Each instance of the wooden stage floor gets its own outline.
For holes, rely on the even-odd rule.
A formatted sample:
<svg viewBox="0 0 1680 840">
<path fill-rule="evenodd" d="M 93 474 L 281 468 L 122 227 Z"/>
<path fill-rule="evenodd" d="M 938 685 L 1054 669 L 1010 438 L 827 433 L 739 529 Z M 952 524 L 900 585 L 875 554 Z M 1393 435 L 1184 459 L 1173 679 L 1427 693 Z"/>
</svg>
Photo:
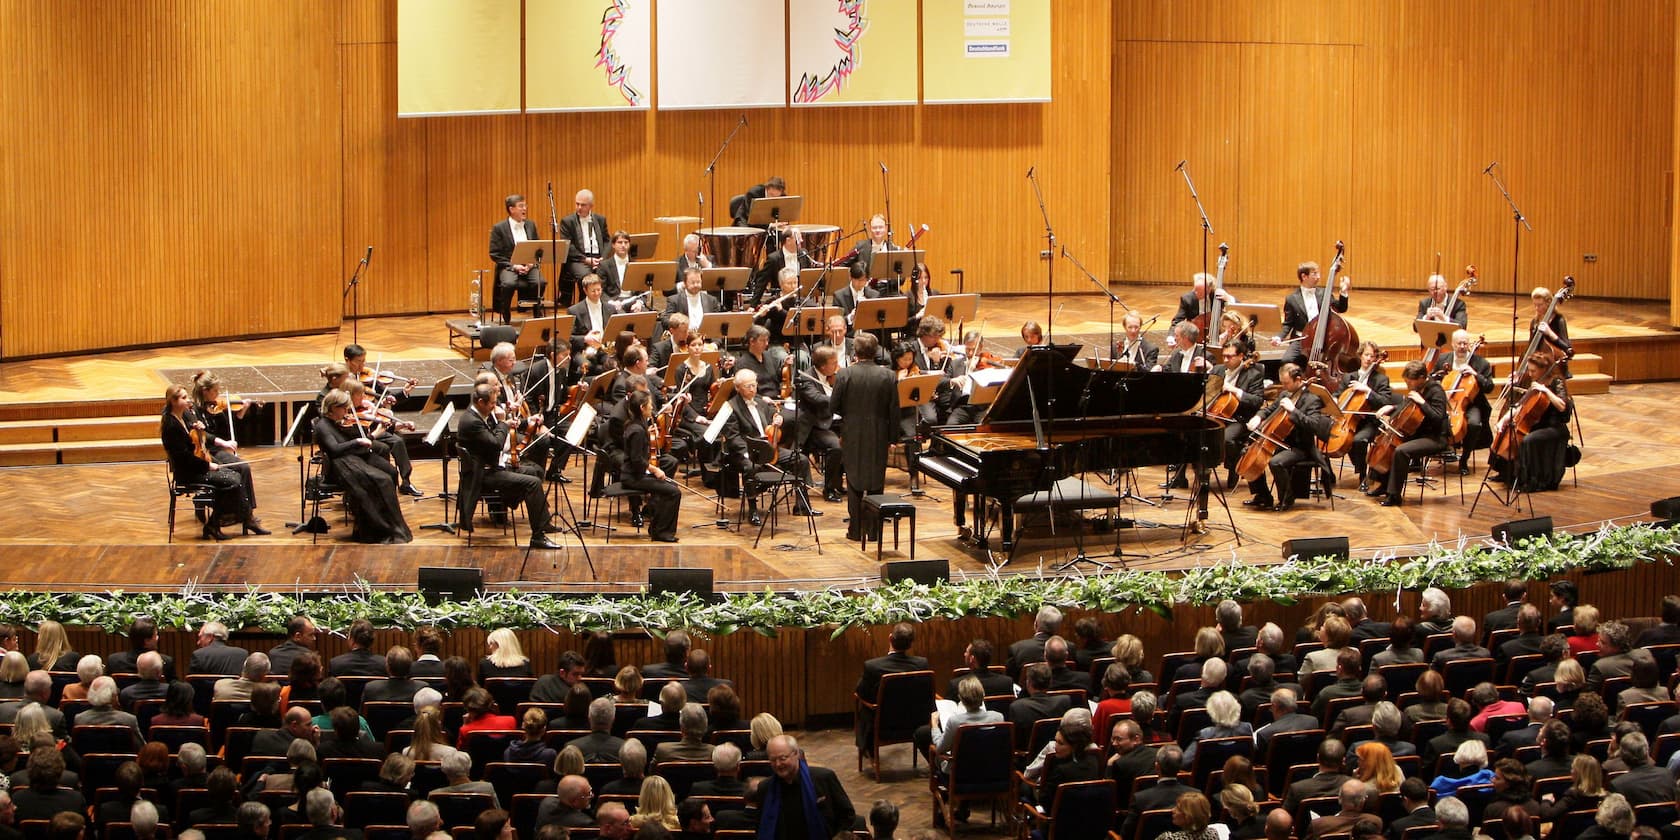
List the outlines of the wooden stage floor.
<svg viewBox="0 0 1680 840">
<path fill-rule="evenodd" d="M 275 535 L 204 544 L 185 504 L 172 546 L 166 544 L 164 469 L 154 462 L 0 469 L 0 503 L 8 512 L 0 537 L 0 588 L 166 590 L 187 586 L 318 590 L 366 581 L 374 586 L 411 589 L 419 566 L 478 566 L 495 586 L 577 592 L 632 591 L 644 584 L 650 566 L 710 567 L 724 590 L 795 589 L 868 585 L 880 576 L 874 552 L 843 541 L 845 505 L 818 503 L 820 548 L 800 520 L 783 516 L 777 533 L 753 548 L 756 531 L 713 528 L 713 507 L 685 494 L 678 545 L 652 544 L 621 520 L 610 547 L 598 531 L 587 539 L 594 576 L 575 537 L 564 551 L 527 553 L 483 522 L 474 543 L 419 526 L 445 519 L 444 503 L 432 498 L 403 503 L 417 541 L 403 548 L 351 544 L 335 506 L 326 513 L 334 530 L 316 542 L 280 529 L 299 514 L 297 449 L 251 449 L 262 516 Z M 1179 569 L 1219 562 L 1275 563 L 1285 539 L 1346 534 L 1356 554 L 1369 555 L 1438 541 L 1481 540 L 1495 523 L 1528 515 L 1484 497 L 1473 517 L 1469 511 L 1481 479 L 1480 458 L 1459 502 L 1457 475 L 1448 478 L 1448 495 L 1429 489 L 1425 503 L 1386 509 L 1357 493 L 1345 478 L 1333 511 L 1323 500 L 1304 502 L 1289 513 L 1253 513 L 1240 505 L 1246 490 L 1229 496 L 1229 517 L 1215 506 L 1212 534 L 1183 541 L 1187 504 L 1181 497 L 1160 507 L 1129 502 L 1121 514 L 1154 526 L 1086 534 L 1085 549 L 1092 553 L 1123 549 L 1128 568 Z M 1680 494 L 1680 430 L 1670 421 L 1680 400 L 1680 383 L 1615 384 L 1610 393 L 1579 398 L 1585 451 L 1576 486 L 1530 497 L 1535 515 L 1551 515 L 1560 527 L 1646 516 L 1651 500 Z M 0 364 L 0 396 L 10 405 L 88 398 L 161 400 L 161 369 L 213 365 L 327 362 L 351 339 L 348 326 L 341 333 Z M 958 540 L 945 487 L 927 481 L 928 496 L 918 499 L 916 557 L 950 560 L 953 577 L 1050 573 L 1050 568 L 1077 550 L 1064 522 L 1052 538 L 1043 521 L 1031 526 L 1013 561 L 1005 565 Z M 362 323 L 360 341 L 388 363 L 448 356 L 443 316 L 371 319 Z M 1572 301 L 1571 330 L 1577 336 L 1666 335 L 1666 307 Z M 1010 339 L 1023 319 L 1045 316 L 1044 298 L 992 298 L 983 305 L 987 337 Z M 1096 295 L 1057 297 L 1066 307 L 1056 332 L 1106 334 L 1106 307 Z M 1170 317 L 1176 287 L 1132 289 L 1131 306 Z M 1358 328 L 1383 343 L 1403 344 L 1402 315 L 1386 324 L 1364 308 Z M 420 461 L 415 482 L 432 493 L 440 488 L 439 462 Z M 1380 300 L 1390 312 L 1412 305 L 1413 294 L 1366 293 L 1360 303 Z M 1136 473 L 1141 492 L 1156 502 L 1161 468 Z M 884 559 L 906 559 L 911 549 L 908 529 L 897 551 L 889 540 Z M 892 468 L 887 492 L 906 492 L 907 475 Z M 572 467 L 573 504 L 582 505 L 580 466 Z"/>
</svg>

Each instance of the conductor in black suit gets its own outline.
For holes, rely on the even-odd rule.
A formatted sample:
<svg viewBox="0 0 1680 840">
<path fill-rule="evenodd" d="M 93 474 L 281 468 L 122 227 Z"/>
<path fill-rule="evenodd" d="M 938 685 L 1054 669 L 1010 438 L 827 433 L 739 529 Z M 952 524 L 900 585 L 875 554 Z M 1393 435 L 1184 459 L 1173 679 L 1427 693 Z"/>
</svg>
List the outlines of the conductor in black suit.
<svg viewBox="0 0 1680 840">
<path fill-rule="evenodd" d="M 1461 298 L 1453 301 L 1450 313 L 1445 310 L 1449 296 L 1447 282 L 1442 275 L 1432 273 L 1427 282 L 1427 295 L 1419 300 L 1415 320 L 1425 320 L 1456 323 L 1460 328 L 1468 328 L 1467 302 Z"/>
<path fill-rule="evenodd" d="M 861 538 L 863 496 L 883 492 L 889 447 L 899 434 L 899 417 L 896 385 L 891 371 L 876 364 L 878 340 L 872 333 L 860 332 L 853 339 L 853 363 L 838 373 L 831 401 L 834 413 L 844 419 L 842 464 L 848 489 L 848 541 Z"/>
<path fill-rule="evenodd" d="M 1322 279 L 1322 274 L 1317 262 L 1307 261 L 1298 265 L 1297 274 L 1300 285 L 1287 296 L 1284 303 L 1282 331 L 1270 340 L 1273 347 L 1283 346 L 1286 340 L 1304 335 L 1307 326 L 1318 317 L 1321 294 L 1317 289 Z M 1351 283 L 1349 277 L 1343 276 L 1337 293 L 1331 297 L 1330 306 L 1335 312 L 1342 313 L 1348 311 L 1349 301 L 1348 295 Z M 1283 357 L 1282 362 L 1304 364 L 1307 353 L 1301 348 L 1302 341 L 1296 341 L 1290 344 Z"/>
<path fill-rule="evenodd" d="M 876 701 L 882 677 L 886 674 L 928 670 L 928 659 L 908 653 L 915 639 L 914 626 L 907 622 L 901 622 L 894 626 L 891 636 L 891 650 L 887 655 L 867 660 L 855 690 L 857 696 L 871 703 Z M 871 741 L 873 717 L 868 708 L 859 711 L 858 745 L 863 746 Z"/>
<path fill-rule="evenodd" d="M 530 547 L 542 549 L 554 549 L 560 547 L 546 536 L 549 511 L 539 466 L 528 464 L 515 468 L 504 467 L 501 462 L 509 430 L 501 419 L 497 404 L 500 389 L 493 385 L 481 384 L 474 387 L 471 407 L 461 417 L 458 428 L 458 439 L 465 460 L 473 462 L 470 470 L 464 461 L 458 499 L 458 527 L 468 532 L 472 531 L 472 516 L 482 489 L 497 492 L 512 503 L 524 501 L 531 530 Z"/>
<path fill-rule="evenodd" d="M 516 292 L 520 300 L 542 302 L 545 284 L 540 267 L 532 264 L 512 264 L 511 258 L 517 242 L 539 239 L 537 224 L 528 219 L 528 205 L 523 195 L 513 194 L 504 198 L 508 218 L 492 227 L 489 242 L 489 254 L 497 269 L 492 308 L 506 320 L 510 320 L 512 303 Z"/>
<path fill-rule="evenodd" d="M 595 198 L 589 189 L 578 190 L 574 200 L 576 211 L 560 220 L 560 237 L 570 243 L 565 266 L 567 282 L 562 282 L 558 290 L 560 305 L 569 305 L 574 298 L 573 286 L 598 269 L 610 245 L 608 224 L 604 216 L 594 213 Z"/>
</svg>

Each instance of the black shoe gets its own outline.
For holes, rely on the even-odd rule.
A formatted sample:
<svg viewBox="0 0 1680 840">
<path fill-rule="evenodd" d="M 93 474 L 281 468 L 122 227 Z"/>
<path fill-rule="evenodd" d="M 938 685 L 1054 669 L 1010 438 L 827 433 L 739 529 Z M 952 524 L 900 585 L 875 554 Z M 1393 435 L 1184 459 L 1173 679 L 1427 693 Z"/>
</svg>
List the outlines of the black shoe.
<svg viewBox="0 0 1680 840">
<path fill-rule="evenodd" d="M 426 494 L 409 482 L 406 482 L 399 488 L 399 492 L 414 497 L 422 497 Z"/>
<path fill-rule="evenodd" d="M 645 520 L 639 513 L 631 515 L 630 523 L 634 529 L 642 529 L 645 525 Z"/>
<path fill-rule="evenodd" d="M 1358 491 L 1362 493 L 1368 493 L 1370 489 L 1368 481 L 1364 479 L 1361 479 L 1358 485 Z"/>
<path fill-rule="evenodd" d="M 748 519 L 748 523 L 752 526 L 759 526 L 763 524 L 763 518 L 757 511 L 749 514 Z"/>
<path fill-rule="evenodd" d="M 1470 468 L 1467 461 L 1461 463 L 1458 469 L 1458 475 L 1463 476 L 1470 474 Z"/>
<path fill-rule="evenodd" d="M 203 530 L 203 538 L 208 540 L 223 541 L 231 539 L 231 537 L 223 532 L 213 518 L 206 524 Z"/>
<path fill-rule="evenodd" d="M 539 535 L 532 538 L 529 544 L 530 549 L 554 550 L 562 547 L 557 543 L 543 535 Z"/>
<path fill-rule="evenodd" d="M 861 542 L 862 538 L 860 534 L 848 531 L 845 537 L 846 541 L 851 542 Z"/>
<path fill-rule="evenodd" d="M 824 493 L 824 501 L 830 503 L 837 503 L 844 500 L 844 495 L 837 491 L 829 491 Z"/>
<path fill-rule="evenodd" d="M 1189 485 L 1187 480 L 1184 476 L 1180 475 L 1164 486 L 1168 489 L 1188 489 Z"/>
<path fill-rule="evenodd" d="M 1402 505 L 1402 501 L 1401 497 L 1387 494 L 1381 503 L 1382 506 L 1389 507 L 1399 507 Z"/>
<path fill-rule="evenodd" d="M 263 536 L 270 535 L 272 532 L 264 528 L 255 519 L 242 524 L 242 530 L 245 535 L 250 535 Z"/>
<path fill-rule="evenodd" d="M 1241 502 L 1244 506 L 1263 510 L 1268 509 L 1274 506 L 1274 499 L 1269 495 L 1257 495 Z"/>
<path fill-rule="evenodd" d="M 559 517 L 551 515 L 550 519 L 543 527 L 543 533 L 562 533 L 568 531 L 560 522 Z"/>
<path fill-rule="evenodd" d="M 816 517 L 823 516 L 824 512 L 813 509 L 806 505 L 799 505 L 794 508 L 793 515 L 800 517 Z"/>
<path fill-rule="evenodd" d="M 1284 512 L 1293 508 L 1294 504 L 1294 499 L 1289 498 L 1285 498 L 1272 507 L 1273 511 L 1278 512 Z"/>
<path fill-rule="evenodd" d="M 1373 497 L 1383 496 L 1387 494 L 1386 486 L 1386 482 L 1373 485 L 1366 489 L 1366 495 Z"/>
<path fill-rule="evenodd" d="M 677 536 L 673 535 L 660 535 L 650 537 L 651 541 L 666 543 L 675 543 L 679 542 Z"/>
<path fill-rule="evenodd" d="M 549 483 L 570 484 L 571 480 L 558 470 L 551 470 L 546 473 L 545 478 Z"/>
</svg>

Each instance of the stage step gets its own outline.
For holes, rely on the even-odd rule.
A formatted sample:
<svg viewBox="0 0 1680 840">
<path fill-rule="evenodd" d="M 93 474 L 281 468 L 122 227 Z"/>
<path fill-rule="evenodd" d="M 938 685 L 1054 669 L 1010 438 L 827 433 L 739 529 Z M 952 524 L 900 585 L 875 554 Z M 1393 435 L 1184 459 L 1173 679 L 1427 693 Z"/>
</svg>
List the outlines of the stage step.
<svg viewBox="0 0 1680 840">
<path fill-rule="evenodd" d="M 1607 374 L 1595 373 L 1577 374 L 1567 382 L 1570 395 L 1579 396 L 1609 393 L 1614 378 Z M 1395 394 L 1403 394 L 1408 391 L 1404 382 L 1398 375 L 1392 380 L 1392 389 Z M 1503 385 L 1503 379 L 1495 376 L 1495 396 Z"/>
<path fill-rule="evenodd" d="M 1601 372 L 1602 356 L 1591 353 L 1582 353 L 1573 357 L 1569 364 L 1571 373 L 1578 379 L 1585 374 L 1597 374 Z M 1486 357 L 1492 366 L 1495 380 L 1506 378 L 1515 359 L 1509 356 Z M 1383 368 L 1393 382 L 1399 383 L 1406 361 L 1390 361 L 1384 363 Z"/>
<path fill-rule="evenodd" d="M 71 441 L 157 439 L 160 433 L 160 420 L 158 414 L 103 417 L 81 417 L 33 420 L 0 421 L 0 443 L 47 443 L 55 441 Z"/>
<path fill-rule="evenodd" d="M 127 438 L 29 442 L 0 444 L 0 467 L 125 462 L 163 461 L 165 454 L 161 441 L 154 435 L 146 438 Z"/>
</svg>

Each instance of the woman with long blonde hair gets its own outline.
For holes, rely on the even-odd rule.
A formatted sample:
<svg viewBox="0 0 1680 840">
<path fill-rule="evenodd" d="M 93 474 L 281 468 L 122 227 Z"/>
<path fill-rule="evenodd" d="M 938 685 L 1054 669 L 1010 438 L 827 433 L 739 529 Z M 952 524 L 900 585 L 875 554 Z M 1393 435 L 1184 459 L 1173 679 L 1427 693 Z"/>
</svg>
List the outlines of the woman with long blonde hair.
<svg viewBox="0 0 1680 840">
<path fill-rule="evenodd" d="M 675 793 L 666 780 L 658 775 L 648 775 L 642 782 L 637 805 L 637 813 L 631 817 L 631 827 L 639 829 L 644 823 L 653 822 L 659 824 L 671 831 L 678 831 L 682 828 L 677 818 Z"/>
<path fill-rule="evenodd" d="M 437 706 L 426 706 L 417 714 L 414 726 L 414 733 L 411 745 L 403 750 L 403 754 L 417 761 L 441 761 L 458 750 L 449 743 L 445 733 L 441 708 Z"/>
<path fill-rule="evenodd" d="M 75 670 L 81 655 L 73 650 L 68 640 L 66 631 L 61 623 L 51 620 L 43 620 L 38 624 L 36 651 L 28 657 L 32 668 L 41 670 L 66 672 Z"/>
</svg>

